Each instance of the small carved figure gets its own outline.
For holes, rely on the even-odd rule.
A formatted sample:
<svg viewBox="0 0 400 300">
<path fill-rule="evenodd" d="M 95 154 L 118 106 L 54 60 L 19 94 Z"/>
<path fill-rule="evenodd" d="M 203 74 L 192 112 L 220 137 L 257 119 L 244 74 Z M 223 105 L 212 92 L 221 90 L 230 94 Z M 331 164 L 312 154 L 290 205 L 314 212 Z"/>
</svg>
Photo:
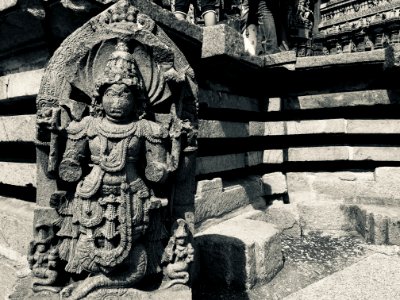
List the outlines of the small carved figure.
<svg viewBox="0 0 400 300">
<path fill-rule="evenodd" d="M 173 235 L 170 239 L 167 246 L 164 251 L 162 259 L 162 263 L 166 264 L 164 268 L 164 273 L 169 280 L 163 287 L 168 288 L 178 283 L 183 284 L 187 284 L 190 278 L 189 271 L 190 265 L 194 259 L 194 249 L 191 242 L 191 234 L 187 224 L 184 219 L 177 219 L 175 226 L 176 228 Z"/>
<path fill-rule="evenodd" d="M 52 243 L 54 236 L 52 225 L 44 224 L 36 224 L 36 234 L 34 240 L 29 244 L 28 262 L 33 275 L 32 286 L 33 291 L 37 292 L 44 291 L 58 292 L 61 288 L 52 285 L 56 282 L 58 274 L 57 270 L 56 270 L 58 258 L 58 250 Z"/>
<path fill-rule="evenodd" d="M 336 43 L 336 53 L 338 54 L 342 54 L 343 52 L 343 51 L 342 47 L 340 43 Z"/>
<path fill-rule="evenodd" d="M 313 15 L 313 11 L 309 8 L 310 2 L 309 0 L 299 0 L 297 8 L 297 14 L 300 20 L 305 23 L 310 24 L 312 24 L 314 19 Z"/>
</svg>

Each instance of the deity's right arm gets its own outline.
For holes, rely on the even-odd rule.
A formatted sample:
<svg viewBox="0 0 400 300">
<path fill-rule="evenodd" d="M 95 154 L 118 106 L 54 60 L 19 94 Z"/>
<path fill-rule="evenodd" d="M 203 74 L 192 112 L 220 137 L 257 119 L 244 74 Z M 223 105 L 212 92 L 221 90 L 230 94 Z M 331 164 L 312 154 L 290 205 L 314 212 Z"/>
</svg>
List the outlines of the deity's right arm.
<svg viewBox="0 0 400 300">
<path fill-rule="evenodd" d="M 59 168 L 59 174 L 61 179 L 68 182 L 76 182 L 81 178 L 82 174 L 82 169 L 81 164 L 85 154 L 88 142 L 88 137 L 87 135 L 88 129 L 93 119 L 91 116 L 85 118 L 78 122 L 73 120 L 66 129 L 67 131 L 67 139 L 65 151 L 61 162 Z"/>
</svg>

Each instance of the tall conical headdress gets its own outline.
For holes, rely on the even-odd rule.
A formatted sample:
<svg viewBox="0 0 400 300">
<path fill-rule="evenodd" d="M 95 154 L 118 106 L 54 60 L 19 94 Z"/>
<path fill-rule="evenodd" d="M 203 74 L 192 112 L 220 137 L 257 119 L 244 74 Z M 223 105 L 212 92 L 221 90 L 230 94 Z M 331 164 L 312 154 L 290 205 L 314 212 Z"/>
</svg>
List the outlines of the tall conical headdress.
<svg viewBox="0 0 400 300">
<path fill-rule="evenodd" d="M 95 84 L 97 94 L 99 94 L 99 90 L 105 85 L 120 84 L 125 84 L 131 87 L 142 88 L 142 84 L 140 79 L 136 65 L 136 62 L 132 55 L 128 51 L 128 47 L 124 41 L 119 41 L 116 46 L 115 50 L 110 56 L 108 60 L 103 74 L 98 77 Z"/>
</svg>

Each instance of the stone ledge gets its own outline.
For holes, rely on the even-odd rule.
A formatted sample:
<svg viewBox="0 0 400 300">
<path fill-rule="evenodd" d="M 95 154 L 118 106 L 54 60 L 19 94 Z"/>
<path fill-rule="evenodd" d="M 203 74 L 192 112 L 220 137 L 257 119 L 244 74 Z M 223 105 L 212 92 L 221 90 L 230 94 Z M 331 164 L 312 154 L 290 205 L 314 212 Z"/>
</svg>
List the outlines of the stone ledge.
<svg viewBox="0 0 400 300">
<path fill-rule="evenodd" d="M 0 117 L 0 142 L 32 142 L 35 140 L 36 120 L 36 115 L 21 115 L 19 116 L 14 116 Z"/>
<path fill-rule="evenodd" d="M 345 65 L 374 64 L 382 65 L 382 67 L 388 67 L 394 65 L 393 53 L 392 49 L 387 48 L 385 49 L 381 49 L 365 52 L 361 52 L 331 55 L 321 56 L 302 57 L 298 57 L 295 67 L 298 70 L 314 69 L 318 68 L 337 67 L 343 66 Z"/>
<path fill-rule="evenodd" d="M 208 108 L 225 109 L 232 109 L 249 111 L 256 112 L 260 112 L 260 105 L 259 100 L 255 98 L 238 95 L 231 94 L 228 92 L 216 91 L 204 89 L 199 88 L 199 103 L 207 105 Z"/>
<path fill-rule="evenodd" d="M 0 77 L 0 101 L 13 98 L 29 96 L 35 96 L 39 91 L 40 84 L 42 77 L 44 73 L 44 69 L 35 70 L 18 73 L 11 74 Z"/>
<path fill-rule="evenodd" d="M 248 289 L 257 284 L 270 281 L 280 270 L 283 266 L 280 237 L 279 232 L 274 226 L 265 222 L 240 218 L 236 218 L 211 227 L 200 233 L 195 236 L 195 240 L 199 250 L 200 278 L 207 278 L 207 281 L 214 284 L 219 287 L 224 286 L 244 289 Z"/>
<path fill-rule="evenodd" d="M 24 163 L 4 162 L 0 162 L 0 183 L 18 186 L 27 186 L 29 185 L 36 186 L 36 164 L 32 163 Z"/>
<path fill-rule="evenodd" d="M 283 104 L 285 110 L 294 110 L 313 109 L 326 108 L 341 107 L 364 106 L 369 106 L 383 104 L 383 105 L 398 104 L 400 99 L 399 91 L 395 90 L 369 90 L 367 91 L 357 91 L 349 92 L 331 93 L 315 95 L 298 96 L 284 99 Z"/>
</svg>

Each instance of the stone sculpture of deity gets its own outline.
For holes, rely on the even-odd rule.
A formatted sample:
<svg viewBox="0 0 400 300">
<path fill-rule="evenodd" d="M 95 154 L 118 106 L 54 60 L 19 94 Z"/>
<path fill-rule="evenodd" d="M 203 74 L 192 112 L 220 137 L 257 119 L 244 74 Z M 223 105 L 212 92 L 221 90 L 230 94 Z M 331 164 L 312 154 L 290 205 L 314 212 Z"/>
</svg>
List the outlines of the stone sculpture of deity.
<svg viewBox="0 0 400 300">
<path fill-rule="evenodd" d="M 197 117 L 197 88 L 192 70 L 183 54 L 155 22 L 127 0 L 123 0 L 111 6 L 68 37 L 54 54 L 44 74 L 37 100 L 38 206 L 35 212 L 35 238 L 30 247 L 29 260 L 32 270 L 32 284 L 35 297 L 48 296 L 40 293 L 50 292 L 63 299 L 96 299 L 118 291 L 126 299 L 132 299 L 136 293 L 148 288 L 157 291 L 177 283 L 185 284 L 189 283 L 189 267 L 193 259 L 194 251 L 192 246 L 178 244 L 177 248 L 191 247 L 182 270 L 175 259 L 165 261 L 163 257 L 176 226 L 185 229 L 186 236 L 191 236 L 194 205 L 194 171 Z M 186 272 L 182 281 L 171 283 L 179 275 L 168 272 L 162 277 L 163 269 Z M 43 223 L 51 234 L 44 242 L 40 234 Z M 180 225 L 172 225 L 178 221 Z"/>
</svg>

